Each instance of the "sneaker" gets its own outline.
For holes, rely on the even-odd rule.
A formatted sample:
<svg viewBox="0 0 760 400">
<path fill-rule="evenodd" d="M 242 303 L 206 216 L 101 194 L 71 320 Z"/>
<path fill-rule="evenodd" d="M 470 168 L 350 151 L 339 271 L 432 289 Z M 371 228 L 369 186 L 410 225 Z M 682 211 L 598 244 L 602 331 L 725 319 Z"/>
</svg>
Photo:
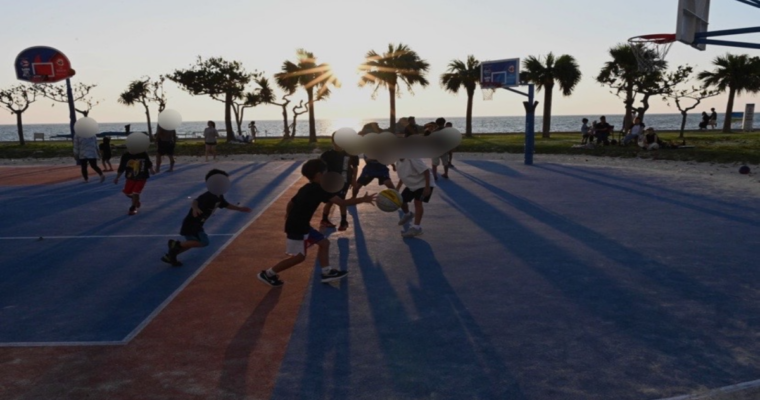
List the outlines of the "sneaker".
<svg viewBox="0 0 760 400">
<path fill-rule="evenodd" d="M 179 244 L 180 242 L 175 240 L 169 239 L 168 244 L 169 254 L 174 255 L 176 258 L 177 250 L 179 250 Z"/>
<path fill-rule="evenodd" d="M 129 210 L 128 215 L 133 215 L 137 214 L 137 209 L 134 207 L 130 207 Z"/>
<path fill-rule="evenodd" d="M 325 228 L 337 228 L 335 227 L 337 226 L 328 220 L 322 220 L 320 223 L 320 227 Z"/>
<path fill-rule="evenodd" d="M 339 226 L 338 231 L 345 231 L 347 230 L 349 226 L 348 222 L 342 221 Z"/>
<path fill-rule="evenodd" d="M 402 233 L 402 236 L 406 238 L 420 236 L 423 234 L 422 228 L 418 228 L 410 227 L 407 231 Z"/>
<path fill-rule="evenodd" d="M 410 210 L 410 212 L 406 214 L 401 217 L 398 223 L 399 226 L 402 226 L 411 221 L 414 216 L 414 212 L 411 212 Z"/>
<path fill-rule="evenodd" d="M 334 269 L 332 269 L 327 273 L 322 273 L 321 276 L 321 282 L 323 283 L 327 283 L 344 278 L 348 273 L 347 271 L 342 271 Z"/>
<path fill-rule="evenodd" d="M 261 271 L 257 276 L 258 279 L 267 284 L 273 287 L 281 287 L 284 283 L 285 282 L 281 281 L 277 275 L 271 277 L 267 275 L 266 271 Z"/>
<path fill-rule="evenodd" d="M 160 260 L 175 267 L 179 267 L 184 265 L 175 258 L 177 257 L 170 254 L 165 254 Z"/>
</svg>

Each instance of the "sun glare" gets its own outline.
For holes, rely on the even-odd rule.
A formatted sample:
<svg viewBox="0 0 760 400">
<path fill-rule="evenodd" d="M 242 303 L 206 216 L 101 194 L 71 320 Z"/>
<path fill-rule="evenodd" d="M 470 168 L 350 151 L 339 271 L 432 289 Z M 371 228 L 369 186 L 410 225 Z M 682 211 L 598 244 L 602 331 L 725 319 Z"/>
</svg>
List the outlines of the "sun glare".
<svg viewBox="0 0 760 400">
<path fill-rule="evenodd" d="M 333 76 L 340 82 L 342 86 L 348 85 L 351 86 L 355 85 L 358 81 L 359 77 L 358 65 L 356 63 L 346 62 L 339 62 L 335 63 L 330 63 L 330 69 Z"/>
</svg>

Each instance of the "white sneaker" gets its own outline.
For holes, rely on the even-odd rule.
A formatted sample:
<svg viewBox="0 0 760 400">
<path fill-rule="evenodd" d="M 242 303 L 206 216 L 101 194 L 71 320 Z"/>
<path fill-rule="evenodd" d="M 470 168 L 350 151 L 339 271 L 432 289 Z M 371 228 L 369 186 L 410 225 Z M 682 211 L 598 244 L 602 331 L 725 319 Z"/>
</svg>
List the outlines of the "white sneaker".
<svg viewBox="0 0 760 400">
<path fill-rule="evenodd" d="M 414 216 L 414 212 L 411 212 L 410 210 L 410 212 L 406 214 L 401 217 L 398 223 L 399 226 L 402 226 L 411 221 Z"/>
<path fill-rule="evenodd" d="M 402 236 L 406 238 L 421 236 L 423 233 L 422 228 L 418 228 L 410 227 L 407 231 L 402 233 Z"/>
</svg>

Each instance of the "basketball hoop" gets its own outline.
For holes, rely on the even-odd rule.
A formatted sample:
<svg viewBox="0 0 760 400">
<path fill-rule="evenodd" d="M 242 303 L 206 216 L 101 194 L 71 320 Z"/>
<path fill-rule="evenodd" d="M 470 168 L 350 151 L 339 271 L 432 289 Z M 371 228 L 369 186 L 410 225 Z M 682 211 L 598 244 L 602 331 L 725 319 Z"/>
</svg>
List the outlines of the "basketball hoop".
<svg viewBox="0 0 760 400">
<path fill-rule="evenodd" d="M 676 34 L 651 34 L 649 35 L 643 35 L 631 38 L 628 40 L 637 62 L 639 71 L 644 72 L 653 72 L 664 68 L 664 60 L 671 46 L 676 39 Z"/>
<path fill-rule="evenodd" d="M 483 101 L 488 101 L 492 100 L 494 94 L 497 89 L 501 87 L 501 84 L 497 82 L 480 82 L 480 86 L 483 96 Z"/>
</svg>

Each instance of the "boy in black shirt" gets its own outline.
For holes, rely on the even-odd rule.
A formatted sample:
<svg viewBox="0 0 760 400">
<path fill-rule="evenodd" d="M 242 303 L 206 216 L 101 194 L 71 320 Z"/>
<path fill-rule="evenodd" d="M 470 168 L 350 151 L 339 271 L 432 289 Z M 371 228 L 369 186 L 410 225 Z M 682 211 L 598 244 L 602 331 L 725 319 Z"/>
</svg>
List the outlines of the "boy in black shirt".
<svg viewBox="0 0 760 400">
<path fill-rule="evenodd" d="M 328 172 L 335 172 L 342 175 L 345 183 L 343 188 L 337 194 L 341 199 L 345 200 L 349 187 L 356 182 L 356 175 L 359 163 L 359 156 L 352 156 L 348 154 L 335 143 L 334 134 L 332 141 L 334 149 L 324 152 L 320 158 L 326 163 Z M 336 228 L 335 224 L 329 221 L 329 215 L 333 204 L 329 202 L 324 205 L 322 220 L 319 226 L 327 228 Z M 341 222 L 338 231 L 345 231 L 348 227 L 346 206 L 340 205 Z"/>
<path fill-rule="evenodd" d="M 114 184 L 118 184 L 119 179 L 125 172 L 126 181 L 123 193 L 133 201 L 129 209 L 128 215 L 135 215 L 140 207 L 140 195 L 151 173 L 155 173 L 148 154 L 145 152 L 134 154 L 127 152 L 122 155 L 119 166 L 117 170 L 117 175 L 114 180 Z"/>
<path fill-rule="evenodd" d="M 326 172 L 327 167 L 324 161 L 320 159 L 306 161 L 300 172 L 309 180 L 288 203 L 286 213 L 285 233 L 287 237 L 286 242 L 286 252 L 290 257 L 281 261 L 271 268 L 258 274 L 258 279 L 271 286 L 278 287 L 283 285 L 277 274 L 304 261 L 309 247 L 315 244 L 319 246 L 318 255 L 319 262 L 322 268 L 321 282 L 326 283 L 343 278 L 348 272 L 334 269 L 329 266 L 329 240 L 310 226 L 311 218 L 321 203 L 331 202 L 340 206 L 348 206 L 363 203 L 373 204 L 377 195 L 366 194 L 362 197 L 346 200 L 337 195 L 329 193 L 322 188 L 321 183 L 322 175 Z"/>
<path fill-rule="evenodd" d="M 186 241 L 181 241 L 169 240 L 168 245 L 169 251 L 161 259 L 161 260 L 174 266 L 182 266 L 182 263 L 177 260 L 177 255 L 192 248 L 205 247 L 210 243 L 208 237 L 204 231 L 203 226 L 206 221 L 214 212 L 216 208 L 222 208 L 249 213 L 252 210 L 248 207 L 239 207 L 228 203 L 225 199 L 223 195 L 215 195 L 208 190 L 193 201 L 191 208 L 187 215 L 183 221 L 180 234 L 185 237 Z M 213 169 L 207 173 L 205 180 L 207 181 L 211 177 L 218 174 L 228 176 L 227 172 L 217 169 Z"/>
</svg>

